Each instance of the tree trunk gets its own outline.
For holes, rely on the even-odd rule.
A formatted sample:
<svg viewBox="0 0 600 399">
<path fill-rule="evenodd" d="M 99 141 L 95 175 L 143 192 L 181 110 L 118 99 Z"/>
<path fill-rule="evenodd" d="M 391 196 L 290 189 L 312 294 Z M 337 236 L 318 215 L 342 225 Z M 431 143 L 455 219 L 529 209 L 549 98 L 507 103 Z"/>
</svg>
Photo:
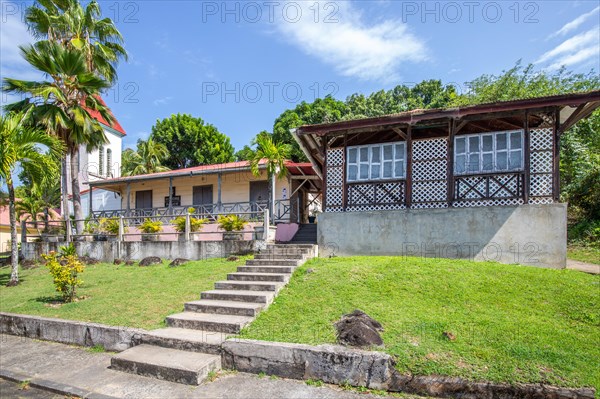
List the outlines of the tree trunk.
<svg viewBox="0 0 600 399">
<path fill-rule="evenodd" d="M 76 232 L 77 236 L 83 234 L 84 226 L 84 219 L 81 204 L 81 200 L 79 180 L 79 150 L 78 146 L 74 146 L 70 153 L 71 163 L 70 167 L 71 171 L 72 199 L 74 213 Z"/>
<path fill-rule="evenodd" d="M 69 193 L 68 186 L 68 178 L 67 155 L 66 153 L 61 162 L 61 185 L 62 207 L 62 212 L 63 220 L 65 220 L 65 226 L 70 214 L 68 197 Z"/>
<path fill-rule="evenodd" d="M 7 286 L 15 286 L 19 283 L 18 274 L 18 253 L 17 230 L 16 219 L 15 198 L 15 194 L 12 179 L 10 176 L 7 180 L 8 191 L 9 197 L 9 215 L 11 238 L 11 266 L 12 270 L 10 279 Z"/>
</svg>

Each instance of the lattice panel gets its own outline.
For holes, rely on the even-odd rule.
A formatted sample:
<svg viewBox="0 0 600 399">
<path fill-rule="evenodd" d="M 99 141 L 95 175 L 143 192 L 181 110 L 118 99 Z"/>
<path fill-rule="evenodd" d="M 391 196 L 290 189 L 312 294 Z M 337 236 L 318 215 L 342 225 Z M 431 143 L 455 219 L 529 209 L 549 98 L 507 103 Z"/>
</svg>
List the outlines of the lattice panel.
<svg viewBox="0 0 600 399">
<path fill-rule="evenodd" d="M 412 174 L 413 178 L 412 191 L 412 208 L 430 208 L 447 207 L 447 181 L 446 177 L 447 169 L 447 153 L 448 155 L 447 140 L 444 138 L 427 140 L 415 140 L 413 143 L 412 155 L 413 153 L 413 163 Z"/>
<path fill-rule="evenodd" d="M 344 149 L 342 148 L 337 148 L 333 149 L 329 149 L 327 153 L 327 167 L 337 167 L 335 166 L 343 167 L 344 165 Z"/>
<path fill-rule="evenodd" d="M 368 205 L 352 206 L 348 206 L 346 210 L 349 212 L 361 212 L 367 211 L 390 210 L 394 210 L 405 209 L 405 204 L 390 204 L 388 205 Z"/>
<path fill-rule="evenodd" d="M 538 129 L 530 129 L 530 148 L 532 151 L 545 150 L 552 151 L 553 147 L 553 128 L 542 128 Z"/>
<path fill-rule="evenodd" d="M 537 198 L 530 198 L 529 203 L 530 204 L 550 204 L 554 203 L 554 202 L 553 198 L 549 197 L 539 197 Z"/>
<path fill-rule="evenodd" d="M 375 183 L 352 184 L 348 186 L 348 202 L 347 211 L 380 210 L 401 209 L 405 208 L 404 186 L 404 182 L 379 182 Z"/>
<path fill-rule="evenodd" d="M 520 205 L 524 203 L 523 199 L 507 198 L 505 199 L 494 199 L 484 200 L 462 201 L 457 201 L 453 202 L 453 207 L 468 207 L 491 206 L 501 206 Z"/>
<path fill-rule="evenodd" d="M 539 152 L 534 152 L 530 154 L 530 171 L 532 174 L 541 173 L 552 173 L 552 151 L 537 151 Z"/>
<path fill-rule="evenodd" d="M 553 179 L 552 175 L 553 171 L 553 129 L 550 127 L 534 129 L 530 130 L 530 184 L 529 193 L 531 197 L 539 197 L 537 198 L 532 198 L 529 202 L 534 204 L 553 203 L 552 194 L 553 196 Z"/>
<path fill-rule="evenodd" d="M 343 191 L 344 167 L 344 150 L 341 148 L 336 148 L 327 150 L 326 187 L 325 193 L 326 197 L 326 212 L 339 212 L 343 211 L 342 207 L 343 203 Z"/>
<path fill-rule="evenodd" d="M 358 184 L 356 185 L 352 185 L 348 187 L 348 204 L 354 204 L 356 203 L 361 204 L 371 204 L 375 203 L 375 186 L 372 184 Z"/>
<path fill-rule="evenodd" d="M 530 176 L 530 195 L 534 197 L 552 196 L 552 189 L 553 183 L 551 174 L 536 174 Z"/>
<path fill-rule="evenodd" d="M 522 190 L 522 185 L 517 174 L 511 174 L 510 175 L 482 176 L 474 176 L 458 178 L 456 182 L 457 192 L 457 198 L 468 200 L 473 199 L 482 200 L 486 200 L 491 198 L 496 199 L 513 198 L 521 196 Z M 489 193 L 488 190 L 488 183 L 489 185 Z"/>
</svg>

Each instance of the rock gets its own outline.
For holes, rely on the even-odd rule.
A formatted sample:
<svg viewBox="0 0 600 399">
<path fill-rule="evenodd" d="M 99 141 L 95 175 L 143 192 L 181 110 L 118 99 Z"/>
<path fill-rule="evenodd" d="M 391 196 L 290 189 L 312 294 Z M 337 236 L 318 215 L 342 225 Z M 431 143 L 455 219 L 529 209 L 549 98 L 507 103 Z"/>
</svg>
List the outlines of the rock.
<svg viewBox="0 0 600 399">
<path fill-rule="evenodd" d="M 161 258 L 154 256 L 150 256 L 152 257 L 147 257 L 143 259 L 139 262 L 139 266 L 149 266 L 159 264 L 163 263 L 162 262 Z"/>
<path fill-rule="evenodd" d="M 456 340 L 456 336 L 451 332 L 447 331 L 444 331 L 443 334 L 443 336 L 447 338 L 448 340 L 452 341 Z"/>
<path fill-rule="evenodd" d="M 169 265 L 169 267 L 177 267 L 182 265 L 190 261 L 189 259 L 181 258 L 175 258 Z"/>
<path fill-rule="evenodd" d="M 99 262 L 101 261 L 97 259 L 86 255 L 79 257 L 79 260 L 86 265 L 93 265 L 101 263 Z"/>
<path fill-rule="evenodd" d="M 229 256 L 227 259 L 227 261 L 238 261 L 239 259 L 239 257 L 235 256 L 231 255 L 233 256 Z"/>
<path fill-rule="evenodd" d="M 314 273 L 314 269 L 313 268 L 309 268 L 306 270 L 306 274 L 309 274 Z"/>
<path fill-rule="evenodd" d="M 32 269 L 38 267 L 38 262 L 31 260 L 24 260 L 20 262 L 21 267 L 24 269 Z"/>
<path fill-rule="evenodd" d="M 127 266 L 131 266 L 135 264 L 136 263 L 132 260 L 127 260 L 126 262 L 125 260 L 125 265 Z"/>
<path fill-rule="evenodd" d="M 117 258 L 115 260 L 114 258 L 113 264 L 115 265 L 119 265 L 125 262 L 121 259 Z"/>
<path fill-rule="evenodd" d="M 379 346 L 383 345 L 383 341 L 378 331 L 384 331 L 381 324 L 360 310 L 356 310 L 351 313 L 343 316 L 339 321 L 334 324 L 337 331 L 337 340 L 339 344 L 357 347 Z"/>
</svg>

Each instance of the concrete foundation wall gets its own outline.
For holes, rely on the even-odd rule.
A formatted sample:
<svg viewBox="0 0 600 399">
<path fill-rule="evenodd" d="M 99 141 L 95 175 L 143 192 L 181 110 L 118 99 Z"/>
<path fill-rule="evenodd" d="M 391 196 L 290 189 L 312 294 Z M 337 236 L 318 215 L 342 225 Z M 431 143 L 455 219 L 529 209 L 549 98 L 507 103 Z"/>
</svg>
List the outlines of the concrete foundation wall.
<svg viewBox="0 0 600 399">
<path fill-rule="evenodd" d="M 186 242 L 172 241 L 142 242 L 73 242 L 80 257 L 85 255 L 98 259 L 103 262 L 112 262 L 117 258 L 128 260 L 140 260 L 149 256 L 157 256 L 164 259 L 184 258 L 194 260 L 224 257 L 251 253 L 265 245 L 264 241 L 190 241 Z M 66 243 L 32 242 L 22 244 L 22 252 L 25 259 L 35 260 L 41 258 L 41 255 L 53 251 L 57 251 Z"/>
<path fill-rule="evenodd" d="M 438 209 L 332 213 L 319 214 L 318 229 L 318 240 L 321 256 L 378 255 L 392 255 L 472 259 L 478 261 L 496 261 L 509 264 L 516 263 L 541 267 L 562 268 L 566 267 L 566 222 L 567 204 L 550 204 L 546 205 L 533 205 Z"/>
</svg>

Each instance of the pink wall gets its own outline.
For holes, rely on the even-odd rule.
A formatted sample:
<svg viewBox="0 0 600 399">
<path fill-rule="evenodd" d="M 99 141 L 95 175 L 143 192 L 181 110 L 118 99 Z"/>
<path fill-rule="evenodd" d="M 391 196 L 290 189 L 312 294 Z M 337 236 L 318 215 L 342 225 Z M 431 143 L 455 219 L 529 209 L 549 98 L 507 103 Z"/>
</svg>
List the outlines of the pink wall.
<svg viewBox="0 0 600 399">
<path fill-rule="evenodd" d="M 296 223 L 290 223 L 288 224 L 278 224 L 277 227 L 275 239 L 278 242 L 287 242 L 291 240 L 297 232 L 300 226 Z"/>
<path fill-rule="evenodd" d="M 223 231 L 218 228 L 218 224 L 214 223 L 209 224 L 205 224 L 200 232 L 196 233 L 191 233 L 191 239 L 195 241 L 218 241 L 222 240 L 222 235 Z M 159 241 L 177 241 L 179 236 L 174 227 L 170 225 L 165 225 L 162 232 L 159 237 Z M 254 227 L 263 225 L 262 223 L 252 222 L 245 226 L 243 237 L 244 240 L 252 240 L 253 238 Z M 140 231 L 134 227 L 129 229 L 127 234 L 125 237 L 125 241 L 141 241 Z M 168 234 L 170 233 L 177 233 L 177 234 Z"/>
</svg>

